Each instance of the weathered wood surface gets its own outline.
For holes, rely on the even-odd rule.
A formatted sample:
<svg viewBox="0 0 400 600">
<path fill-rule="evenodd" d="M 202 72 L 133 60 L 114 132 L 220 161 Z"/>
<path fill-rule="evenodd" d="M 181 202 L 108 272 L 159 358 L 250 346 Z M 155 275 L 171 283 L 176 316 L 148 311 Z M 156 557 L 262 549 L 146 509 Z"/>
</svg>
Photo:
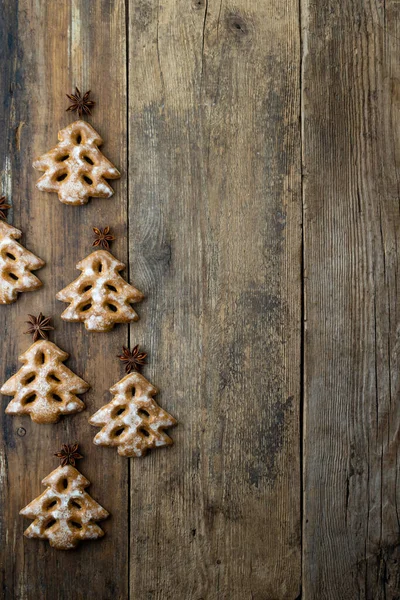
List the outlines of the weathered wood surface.
<svg viewBox="0 0 400 600">
<path fill-rule="evenodd" d="M 53 314 L 56 330 L 50 338 L 72 355 L 66 364 L 93 386 L 84 397 L 88 410 L 50 427 L 3 415 L 9 398 L 2 397 L 0 471 L 0 573 L 2 598 L 23 600 L 76 598 L 158 600 L 310 600 L 399 599 L 398 437 L 399 419 L 397 272 L 399 223 L 398 134 L 400 123 L 400 5 L 395 1 L 328 3 L 236 0 L 235 4 L 214 0 L 107 0 L 47 2 L 40 0 L 5 1 L 0 9 L 1 190 L 12 203 L 9 221 L 24 231 L 23 243 L 48 263 L 38 274 L 45 284 L 41 291 L 22 295 L 16 304 L 0 307 L 1 383 L 19 368 L 18 356 L 30 343 L 23 324 L 27 313 Z M 94 447 L 87 417 L 110 398 L 108 388 L 123 374 L 115 356 L 123 343 L 141 343 L 150 354 L 144 375 L 161 390 L 156 400 L 180 421 L 171 434 L 176 444 L 140 460 L 122 460 L 113 449 Z M 32 159 L 56 144 L 58 130 L 71 121 L 64 94 L 75 87 L 92 90 L 97 106 L 90 121 L 105 140 L 103 151 L 123 173 L 112 200 L 94 200 L 82 208 L 62 206 L 55 196 L 36 191 Z M 89 491 L 113 516 L 102 524 L 107 536 L 70 553 L 54 551 L 44 542 L 22 537 L 28 522 L 17 513 L 43 490 L 40 480 L 57 465 L 53 453 L 63 441 L 80 441 L 85 458 L 79 467 L 92 483 Z M 127 263 L 130 280 L 148 296 L 138 308 L 140 322 L 105 334 L 88 334 L 82 326 L 62 322 L 55 293 L 76 277 L 75 263 L 90 252 L 92 226 L 109 224 L 118 237 L 112 251 Z"/>
<path fill-rule="evenodd" d="M 18 368 L 17 356 L 30 343 L 22 334 L 26 312 L 56 314 L 54 340 L 72 354 L 68 365 L 92 384 L 87 412 L 47 427 L 3 416 L 2 548 L 6 548 L 2 565 L 4 598 L 137 598 L 295 598 L 300 590 L 300 482 L 299 455 L 300 341 L 300 241 L 301 229 L 299 93 L 299 40 L 297 3 L 256 8 L 244 1 L 233 11 L 216 3 L 168 2 L 156 9 L 146 2 L 32 3 L 21 1 L 16 12 L 12 2 L 3 22 L 9 46 L 3 57 L 3 189 L 13 202 L 12 221 L 24 230 L 27 246 L 48 261 L 41 273 L 44 289 L 2 309 L 3 342 L 2 381 Z M 55 293 L 76 276 L 75 263 L 89 251 L 91 227 L 108 223 L 119 237 L 113 251 L 124 260 L 129 245 L 130 276 L 149 298 L 140 308 L 141 322 L 130 329 L 130 343 L 141 342 L 151 353 L 146 375 L 162 390 L 158 401 L 179 419 L 180 425 L 173 433 L 176 444 L 170 451 L 158 452 L 141 461 L 123 461 L 113 450 L 94 448 L 87 416 L 108 399 L 108 389 L 121 373 L 115 357 L 119 346 L 127 341 L 127 327 L 103 336 L 87 334 L 81 326 L 62 323 Z M 39 193 L 34 186 L 37 175 L 30 167 L 33 158 L 54 145 L 58 129 L 69 122 L 64 94 L 75 86 L 92 89 L 98 102 L 92 122 L 106 140 L 104 151 L 123 173 L 113 200 L 95 201 L 79 209 L 61 205 L 55 196 Z M 107 535 L 101 542 L 84 544 L 76 553 L 58 553 L 45 543 L 21 537 L 27 522 L 17 515 L 20 508 L 42 491 L 40 480 L 56 465 L 51 453 L 64 441 L 80 440 L 86 458 L 80 468 L 92 482 L 90 493 L 113 514 L 103 525 Z"/>
<path fill-rule="evenodd" d="M 300 592 L 300 500 L 299 455 L 301 195 L 300 191 L 299 62 L 298 3 L 237 1 L 234 9 L 218 1 L 171 0 L 152 7 L 150 3 L 134 0 L 129 3 L 129 215 L 131 276 L 149 296 L 139 324 L 131 329 L 132 342 L 145 342 L 151 357 L 147 371 L 152 382 L 161 388 L 160 403 L 181 422 L 173 434 L 176 446 L 147 460 L 131 462 L 131 540 L 130 589 L 132 598 L 183 599 L 295 599 Z"/>
<path fill-rule="evenodd" d="M 342 4 L 303 2 L 303 117 L 305 273 L 306 332 L 305 336 L 304 525 L 303 590 L 306 599 L 353 600 L 360 598 L 394 600 L 400 598 L 399 466 L 398 462 L 400 417 L 399 390 L 399 224 L 400 38 L 400 6 L 398 2 L 368 2 L 353 0 Z"/>
<path fill-rule="evenodd" d="M 60 204 L 56 195 L 41 193 L 34 187 L 39 174 L 31 167 L 32 159 L 56 145 L 58 130 L 73 120 L 65 110 L 68 105 L 65 93 L 73 91 L 75 83 L 85 89 L 91 87 L 98 105 L 91 121 L 105 141 L 103 152 L 126 174 L 126 131 L 125 8 L 123 2 L 35 2 L 19 0 L 17 11 L 15 2 L 2 3 L 8 13 L 2 15 L 1 91 L 2 95 L 0 153 L 2 186 L 13 206 L 9 220 L 24 231 L 23 243 L 46 261 L 47 266 L 39 272 L 44 285 L 38 292 L 22 295 L 14 305 L 0 306 L 2 357 L 0 367 L 2 382 L 19 368 L 18 355 L 32 343 L 24 334 L 26 313 L 54 314 L 55 329 L 50 338 L 71 355 L 66 364 L 93 386 L 84 397 L 88 410 L 72 417 L 65 418 L 56 425 L 36 425 L 28 418 L 13 418 L 3 414 L 10 397 L 2 397 L 2 463 L 0 493 L 2 530 L 0 539 L 2 592 L 5 599 L 51 599 L 126 598 L 128 591 L 128 462 L 120 459 L 116 453 L 93 445 L 92 440 L 96 431 L 87 422 L 88 417 L 109 398 L 108 389 L 121 376 L 121 369 L 115 356 L 122 344 L 127 342 L 127 330 L 123 326 L 104 336 L 87 334 L 82 325 L 62 322 L 60 318 L 64 305 L 55 299 L 55 294 L 79 274 L 74 265 L 91 251 L 92 226 L 110 224 L 118 237 L 112 250 L 123 260 L 127 259 L 126 229 L 127 207 L 126 175 L 112 184 L 117 194 L 110 200 L 96 200 L 78 209 Z M 101 525 L 107 535 L 97 542 L 87 543 L 75 552 L 61 552 L 50 548 L 48 543 L 24 538 L 22 533 L 30 521 L 18 515 L 20 509 L 44 490 L 41 480 L 59 464 L 53 454 L 62 443 L 79 441 L 85 458 L 78 466 L 91 483 L 88 492 L 111 513 L 112 517 Z"/>
</svg>

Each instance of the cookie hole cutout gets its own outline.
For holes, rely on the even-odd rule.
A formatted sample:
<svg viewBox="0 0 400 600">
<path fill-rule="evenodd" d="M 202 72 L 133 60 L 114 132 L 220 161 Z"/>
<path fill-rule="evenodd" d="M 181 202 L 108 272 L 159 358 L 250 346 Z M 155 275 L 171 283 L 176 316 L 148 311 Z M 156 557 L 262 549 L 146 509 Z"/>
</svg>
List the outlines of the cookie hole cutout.
<svg viewBox="0 0 400 600">
<path fill-rule="evenodd" d="M 90 290 L 93 286 L 90 284 L 85 286 L 81 289 L 81 293 L 84 293 Z"/>
<path fill-rule="evenodd" d="M 54 526 L 57 522 L 55 519 L 52 519 L 46 523 L 45 528 L 47 530 Z"/>
<path fill-rule="evenodd" d="M 60 175 L 55 179 L 59 182 L 60 182 L 66 179 L 67 177 L 67 173 L 64 173 Z"/>
<path fill-rule="evenodd" d="M 31 404 L 35 401 L 37 397 L 36 393 L 32 393 L 25 397 L 23 401 L 23 405 Z"/>
<path fill-rule="evenodd" d="M 124 406 L 119 406 L 114 409 L 112 416 L 112 418 L 114 418 L 119 416 L 125 412 L 127 408 L 125 404 Z"/>
<path fill-rule="evenodd" d="M 120 427 L 113 431 L 113 437 L 120 437 L 123 433 L 125 431 L 125 427 Z"/>
<path fill-rule="evenodd" d="M 19 279 L 18 276 L 11 272 L 8 273 L 9 278 L 10 278 L 15 281 L 17 281 Z"/>
<path fill-rule="evenodd" d="M 111 291 L 117 292 L 117 290 L 114 286 L 110 284 L 106 284 L 107 289 L 109 289 Z"/>
<path fill-rule="evenodd" d="M 27 376 L 23 381 L 23 385 L 26 385 L 34 381 L 36 377 L 36 374 L 34 373 L 32 373 L 28 375 Z"/>
<path fill-rule="evenodd" d="M 103 267 L 101 262 L 100 262 L 93 264 L 93 269 L 94 271 L 99 273 L 102 272 Z"/>
<path fill-rule="evenodd" d="M 52 381 L 59 383 L 62 381 L 53 373 L 49 373 L 47 377 Z"/>
<path fill-rule="evenodd" d="M 92 159 L 88 156 L 84 155 L 86 156 L 83 157 L 86 162 L 91 165 L 94 165 L 94 163 Z"/>
<path fill-rule="evenodd" d="M 89 304 L 85 304 L 81 309 L 80 308 L 81 312 L 85 312 L 89 310 L 91 308 L 92 304 L 91 303 L 87 303 Z"/>
<path fill-rule="evenodd" d="M 69 502 L 69 507 L 72 508 L 76 508 L 80 510 L 82 507 L 76 500 L 72 499 Z"/>
<path fill-rule="evenodd" d="M 115 313 L 118 310 L 116 306 L 110 303 L 107 304 L 108 309 Z"/>
<path fill-rule="evenodd" d="M 139 429 L 138 427 L 138 432 L 144 436 L 145 437 L 150 437 L 150 434 L 146 428 L 142 427 L 140 427 Z"/>
<path fill-rule="evenodd" d="M 60 479 L 57 485 L 57 487 L 58 491 L 62 493 L 66 491 L 67 490 L 69 486 L 69 482 L 67 477 L 62 477 L 64 478 Z"/>
<path fill-rule="evenodd" d="M 10 259 L 11 260 L 15 261 L 16 259 L 16 258 L 12 253 L 8 252 L 6 252 L 6 257 Z"/>
<path fill-rule="evenodd" d="M 69 523 L 72 528 L 77 529 L 82 529 L 82 525 L 79 522 L 71 520 L 70 519 Z"/>
<path fill-rule="evenodd" d="M 38 363 L 40 364 L 44 364 L 45 362 L 45 354 L 42 352 L 41 351 L 38 355 Z"/>
<path fill-rule="evenodd" d="M 76 137 L 76 144 L 79 145 L 80 145 L 82 141 L 82 137 L 80 133 L 78 133 Z"/>
<path fill-rule="evenodd" d="M 89 177 L 86 174 L 85 176 L 84 174 L 83 179 L 87 184 L 91 185 L 93 184 L 93 180 Z"/>
<path fill-rule="evenodd" d="M 134 387 L 132 387 L 131 390 L 132 397 L 134 397 L 136 393 L 136 388 Z"/>
<path fill-rule="evenodd" d="M 52 399 L 57 402 L 62 402 L 62 398 L 57 394 L 53 393 L 52 395 Z"/>
<path fill-rule="evenodd" d="M 69 155 L 67 154 L 65 155 L 64 155 L 60 157 L 56 160 L 58 160 L 58 162 L 62 162 L 66 161 L 69 157 Z"/>
<path fill-rule="evenodd" d="M 58 501 L 57 499 L 53 499 L 44 506 L 45 510 L 50 510 L 55 507 L 58 503 Z"/>
<path fill-rule="evenodd" d="M 142 408 L 139 408 L 137 412 L 139 416 L 147 418 L 151 417 L 148 411 Z"/>
</svg>

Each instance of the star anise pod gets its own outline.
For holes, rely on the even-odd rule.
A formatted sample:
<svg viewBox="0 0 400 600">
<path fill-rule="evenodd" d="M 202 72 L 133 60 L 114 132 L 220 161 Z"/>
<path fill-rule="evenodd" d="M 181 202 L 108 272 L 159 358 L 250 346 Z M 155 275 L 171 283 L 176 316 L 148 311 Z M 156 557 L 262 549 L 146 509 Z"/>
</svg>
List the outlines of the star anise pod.
<svg viewBox="0 0 400 600">
<path fill-rule="evenodd" d="M 84 114 L 91 115 L 91 108 L 95 105 L 95 101 L 89 100 L 90 90 L 88 91 L 82 96 L 80 91 L 76 86 L 75 90 L 75 94 L 66 94 L 68 98 L 72 104 L 65 110 L 68 111 L 77 112 L 80 118 Z"/>
<path fill-rule="evenodd" d="M 76 444 L 70 445 L 63 444 L 61 450 L 54 454 L 54 455 L 60 459 L 61 466 L 65 466 L 68 464 L 75 467 L 75 461 L 84 457 L 81 454 L 77 452 L 79 446 L 77 442 Z"/>
<path fill-rule="evenodd" d="M 33 341 L 35 342 L 40 338 L 47 340 L 49 335 L 45 332 L 55 329 L 49 324 L 52 317 L 44 317 L 41 312 L 38 317 L 29 314 L 29 320 L 25 322 L 30 325 L 29 329 L 24 333 L 33 335 Z"/>
<path fill-rule="evenodd" d="M 108 226 L 102 230 L 98 228 L 94 227 L 93 231 L 95 234 L 96 238 L 92 245 L 94 247 L 98 247 L 100 246 L 109 251 L 109 242 L 115 240 L 114 236 L 110 234 L 110 227 Z"/>
<path fill-rule="evenodd" d="M 5 220 L 6 218 L 6 211 L 11 208 L 11 205 L 5 203 L 5 196 L 1 196 L 3 197 L 0 197 L 0 218 Z"/>
<path fill-rule="evenodd" d="M 144 352 L 140 352 L 138 344 L 136 345 L 131 352 L 127 347 L 123 346 L 123 354 L 117 356 L 125 365 L 125 370 L 128 374 L 132 372 L 132 370 L 139 371 L 140 367 L 146 364 L 145 360 L 148 354 Z"/>
</svg>

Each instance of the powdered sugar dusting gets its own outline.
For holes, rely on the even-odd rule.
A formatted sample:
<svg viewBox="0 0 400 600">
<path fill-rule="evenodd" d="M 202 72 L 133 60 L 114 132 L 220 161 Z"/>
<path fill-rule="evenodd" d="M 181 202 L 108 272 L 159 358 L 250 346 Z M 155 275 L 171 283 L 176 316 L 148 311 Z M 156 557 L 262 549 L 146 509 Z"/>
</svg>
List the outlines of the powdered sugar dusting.
<svg viewBox="0 0 400 600">
<path fill-rule="evenodd" d="M 97 250 L 78 263 L 77 268 L 82 270 L 82 274 L 74 281 L 56 295 L 57 299 L 71 304 L 61 315 L 65 321 L 83 321 L 87 330 L 100 332 L 111 330 L 115 323 L 126 323 L 138 320 L 138 316 L 131 304 L 141 301 L 144 297 L 142 293 L 124 280 L 119 273 L 125 266 L 106 250 Z"/>
<path fill-rule="evenodd" d="M 52 547 L 65 550 L 75 548 L 81 540 L 99 538 L 105 534 L 95 522 L 108 518 L 109 513 L 84 490 L 90 483 L 76 468 L 69 466 L 59 467 L 47 476 L 42 483 L 48 487 L 42 494 L 20 511 L 21 515 L 34 520 L 24 533 L 25 537 L 47 539 Z"/>
<path fill-rule="evenodd" d="M 60 201 L 66 204 L 79 205 L 86 204 L 90 197 L 110 198 L 113 194 L 113 190 L 106 180 L 119 178 L 120 174 L 113 164 L 103 155 L 98 146 L 102 144 L 102 139 L 98 134 L 87 122 L 79 120 L 71 124 L 59 132 L 58 136 L 60 141 L 54 148 L 33 162 L 33 167 L 40 171 L 44 171 L 44 175 L 37 181 L 38 190 L 58 193 Z"/>
<path fill-rule="evenodd" d="M 120 455 L 130 457 L 135 456 L 139 457 L 146 453 L 149 449 L 173 444 L 172 439 L 164 432 L 166 428 L 176 425 L 176 420 L 159 406 L 152 397 L 157 391 L 141 374 L 135 372 L 126 376 L 110 389 L 115 396 L 112 401 L 101 408 L 88 420 L 91 425 L 103 427 L 95 437 L 93 442 L 97 445 L 116 446 Z"/>
<path fill-rule="evenodd" d="M 22 232 L 5 222 L 0 220 L 0 304 L 8 304 L 14 302 L 17 298 L 19 292 L 32 291 L 42 286 L 42 282 L 30 271 L 42 268 L 46 263 L 22 246 L 15 240 L 20 239 Z"/>
<path fill-rule="evenodd" d="M 82 379 L 75 374 L 62 363 L 69 357 L 68 355 L 52 342 L 45 340 L 38 340 L 18 359 L 25 364 L 17 373 L 4 383 L 0 390 L 2 394 L 15 396 L 6 409 L 6 414 L 17 415 L 29 414 L 32 420 L 38 423 L 53 423 L 58 421 L 61 415 L 76 413 L 84 410 L 85 405 L 76 394 L 82 394 L 88 390 L 90 386 Z"/>
</svg>

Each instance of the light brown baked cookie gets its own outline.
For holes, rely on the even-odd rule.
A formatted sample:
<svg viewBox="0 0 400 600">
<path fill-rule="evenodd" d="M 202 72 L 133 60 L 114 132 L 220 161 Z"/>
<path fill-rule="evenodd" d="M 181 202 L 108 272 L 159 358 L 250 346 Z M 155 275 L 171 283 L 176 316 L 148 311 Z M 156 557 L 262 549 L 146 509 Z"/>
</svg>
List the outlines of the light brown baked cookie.
<svg viewBox="0 0 400 600">
<path fill-rule="evenodd" d="M 103 142 L 98 133 L 86 121 L 78 120 L 60 131 L 58 135 L 59 143 L 51 150 L 34 161 L 33 167 L 40 171 L 44 171 L 44 175 L 37 181 L 37 188 L 42 191 L 58 193 L 59 200 L 65 204 L 78 205 L 86 204 L 90 197 L 109 198 L 114 194 L 113 190 L 106 180 L 120 178 L 120 173 L 116 168 L 102 153 L 98 148 Z"/>
<path fill-rule="evenodd" d="M 102 427 L 101 431 L 95 436 L 94 441 L 95 445 L 110 446 L 116 446 L 119 454 L 126 457 L 141 457 L 149 450 L 153 448 L 171 445 L 174 441 L 166 434 L 165 429 L 176 425 L 177 421 L 157 404 L 152 397 L 159 391 L 152 385 L 139 373 L 134 372 L 127 375 L 111 388 L 110 392 L 115 395 L 112 401 L 101 408 L 88 420 L 91 425 Z"/>
<path fill-rule="evenodd" d="M 91 484 L 73 465 L 76 459 L 82 457 L 77 453 L 78 445 L 70 446 L 64 445 L 63 450 L 56 454 L 62 459 L 62 465 L 49 474 L 42 482 L 47 488 L 42 494 L 20 511 L 21 515 L 34 520 L 24 533 L 27 538 L 47 539 L 52 547 L 61 550 L 67 550 L 75 548 L 80 541 L 101 538 L 105 533 L 95 522 L 107 518 L 110 514 L 90 496 L 84 489 Z M 66 456 L 66 460 L 60 457 Z"/>
<path fill-rule="evenodd" d="M 23 234 L 19 230 L 4 221 L 0 220 L 0 304 L 9 304 L 17 300 L 18 293 L 32 291 L 42 287 L 42 282 L 30 271 L 42 268 L 46 263 L 29 251 L 16 241 Z"/>
<path fill-rule="evenodd" d="M 75 394 L 82 394 L 90 388 L 89 384 L 75 374 L 62 363 L 70 356 L 53 343 L 47 340 L 39 340 L 32 344 L 28 350 L 18 358 L 25 365 L 1 387 L 0 393 L 14 397 L 7 407 L 5 412 L 10 415 L 23 415 L 28 414 L 35 423 L 57 423 L 61 416 L 76 413 L 85 409 L 85 404 Z"/>
<path fill-rule="evenodd" d="M 67 321 L 78 322 L 84 322 L 86 329 L 90 331 L 103 332 L 111 330 L 116 323 L 126 323 L 137 321 L 139 317 L 130 304 L 140 302 L 145 297 L 142 293 L 123 279 L 119 273 L 126 266 L 106 250 L 97 250 L 78 263 L 75 267 L 83 272 L 80 276 L 56 295 L 57 299 L 71 304 L 62 314 L 61 318 Z"/>
</svg>

